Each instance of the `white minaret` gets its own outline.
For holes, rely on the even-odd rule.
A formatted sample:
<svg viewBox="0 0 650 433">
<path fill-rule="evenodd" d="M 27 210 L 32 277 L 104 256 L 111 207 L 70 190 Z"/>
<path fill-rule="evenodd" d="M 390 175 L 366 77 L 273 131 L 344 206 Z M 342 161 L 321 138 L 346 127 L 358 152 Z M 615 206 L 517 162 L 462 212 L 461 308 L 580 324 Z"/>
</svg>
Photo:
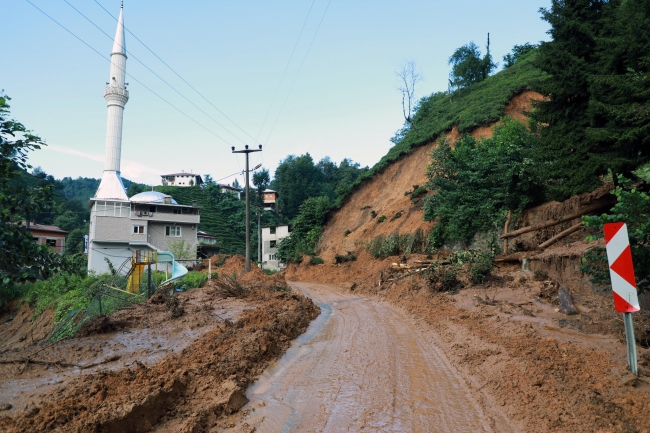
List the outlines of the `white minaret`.
<svg viewBox="0 0 650 433">
<path fill-rule="evenodd" d="M 105 90 L 104 96 L 108 107 L 108 116 L 106 137 L 105 166 L 101 182 L 94 198 L 101 199 L 128 200 L 120 175 L 121 148 L 123 117 L 124 107 L 130 97 L 125 85 L 126 52 L 123 18 L 123 6 L 121 8 L 111 56 L 111 64 L 109 82 Z"/>
</svg>

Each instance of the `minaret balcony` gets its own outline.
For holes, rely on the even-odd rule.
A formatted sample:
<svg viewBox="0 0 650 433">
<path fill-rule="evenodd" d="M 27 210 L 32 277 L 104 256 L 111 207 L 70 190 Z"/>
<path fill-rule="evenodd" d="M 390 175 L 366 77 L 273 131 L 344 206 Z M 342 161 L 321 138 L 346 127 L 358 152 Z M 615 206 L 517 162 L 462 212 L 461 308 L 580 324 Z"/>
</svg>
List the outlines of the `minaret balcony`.
<svg viewBox="0 0 650 433">
<path fill-rule="evenodd" d="M 107 102 L 115 102 L 121 105 L 125 105 L 129 98 L 129 92 L 125 87 L 111 86 L 106 87 L 104 97 Z"/>
</svg>

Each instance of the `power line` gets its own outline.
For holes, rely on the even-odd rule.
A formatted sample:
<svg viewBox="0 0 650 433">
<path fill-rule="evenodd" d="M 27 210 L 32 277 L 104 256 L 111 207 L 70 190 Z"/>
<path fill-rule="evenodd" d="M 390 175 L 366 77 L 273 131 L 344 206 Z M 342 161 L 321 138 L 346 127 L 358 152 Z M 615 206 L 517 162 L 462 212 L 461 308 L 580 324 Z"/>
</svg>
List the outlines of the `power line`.
<svg viewBox="0 0 650 433">
<path fill-rule="evenodd" d="M 168 68 L 186 84 L 200 96 L 209 104 L 227 119 L 241 131 L 257 143 L 257 140 L 226 115 L 226 114 L 217 107 L 201 93 L 178 73 L 162 59 L 132 32 L 128 28 L 124 27 L 129 33 L 149 51 Z M 117 20 L 98 0 L 94 0 L 101 8 L 115 20 Z"/>
<path fill-rule="evenodd" d="M 203 125 L 168 101 L 161 96 L 132 75 L 127 73 L 124 69 L 117 67 L 125 73 L 125 74 L 173 108 L 216 137 L 230 145 L 230 143 L 226 140 Z M 35 5 L 29 0 L 24 0 L 70 34 L 107 61 L 111 62 L 112 61 L 82 39 Z"/>
<path fill-rule="evenodd" d="M 316 0 L 313 0 L 300 32 L 292 51 L 289 59 L 283 73 L 280 81 L 265 117 L 262 125 L 258 133 L 257 137 L 258 139 L 266 123 L 268 117 L 272 108 L 285 77 L 287 71 L 292 59 L 305 27 L 309 17 L 314 4 Z"/>
<path fill-rule="evenodd" d="M 120 45 L 120 47 L 126 51 L 132 58 L 138 62 L 158 78 L 169 87 L 209 118 L 224 129 L 227 132 L 243 143 L 246 144 L 246 143 L 229 130 L 223 125 L 195 104 L 174 87 L 155 72 L 139 59 L 131 52 L 126 50 L 124 46 Z M 62 0 L 67 4 L 85 19 L 111 40 L 114 39 L 80 11 L 71 4 L 66 0 Z"/>
<path fill-rule="evenodd" d="M 331 0 L 329 0 L 326 8 L 316 30 L 305 55 L 302 61 L 298 70 L 283 104 L 267 137 L 264 143 L 268 143 L 271 135 L 274 130 L 278 120 L 284 108 L 294 86 L 311 48 L 316 37 L 330 5 Z"/>
</svg>

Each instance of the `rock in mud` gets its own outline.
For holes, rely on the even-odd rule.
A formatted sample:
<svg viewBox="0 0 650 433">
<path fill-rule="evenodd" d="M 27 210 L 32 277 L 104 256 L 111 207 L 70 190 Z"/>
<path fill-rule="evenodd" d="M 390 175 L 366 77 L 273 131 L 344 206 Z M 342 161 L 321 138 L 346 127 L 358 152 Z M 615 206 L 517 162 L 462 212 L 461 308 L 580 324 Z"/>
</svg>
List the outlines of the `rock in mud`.
<svg viewBox="0 0 650 433">
<path fill-rule="evenodd" d="M 236 412 L 249 401 L 240 387 L 232 380 L 228 380 L 221 384 L 217 403 L 223 405 L 225 412 L 229 414 Z"/>
<path fill-rule="evenodd" d="M 563 287 L 559 289 L 559 302 L 560 300 L 559 312 L 568 315 L 575 315 L 579 314 L 579 312 L 573 303 L 573 299 L 567 287 Z"/>
</svg>

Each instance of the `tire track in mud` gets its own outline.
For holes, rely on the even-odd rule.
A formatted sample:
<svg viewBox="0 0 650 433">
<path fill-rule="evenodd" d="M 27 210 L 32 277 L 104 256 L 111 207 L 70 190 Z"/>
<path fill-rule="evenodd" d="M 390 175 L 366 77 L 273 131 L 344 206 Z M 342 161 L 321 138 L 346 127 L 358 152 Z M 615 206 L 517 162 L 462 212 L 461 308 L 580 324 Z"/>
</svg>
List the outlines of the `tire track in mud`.
<svg viewBox="0 0 650 433">
<path fill-rule="evenodd" d="M 411 320 L 394 307 L 365 298 L 356 298 L 330 285 L 303 283 L 290 283 L 293 287 L 313 299 L 321 307 L 322 315 L 311 324 L 309 329 L 275 365 L 265 371 L 247 393 L 250 403 L 243 410 L 244 415 L 228 431 L 254 431 L 259 433 L 282 432 L 468 432 L 491 431 L 489 421 L 467 387 L 439 349 L 430 343 L 431 335 L 427 339 Z"/>
</svg>

